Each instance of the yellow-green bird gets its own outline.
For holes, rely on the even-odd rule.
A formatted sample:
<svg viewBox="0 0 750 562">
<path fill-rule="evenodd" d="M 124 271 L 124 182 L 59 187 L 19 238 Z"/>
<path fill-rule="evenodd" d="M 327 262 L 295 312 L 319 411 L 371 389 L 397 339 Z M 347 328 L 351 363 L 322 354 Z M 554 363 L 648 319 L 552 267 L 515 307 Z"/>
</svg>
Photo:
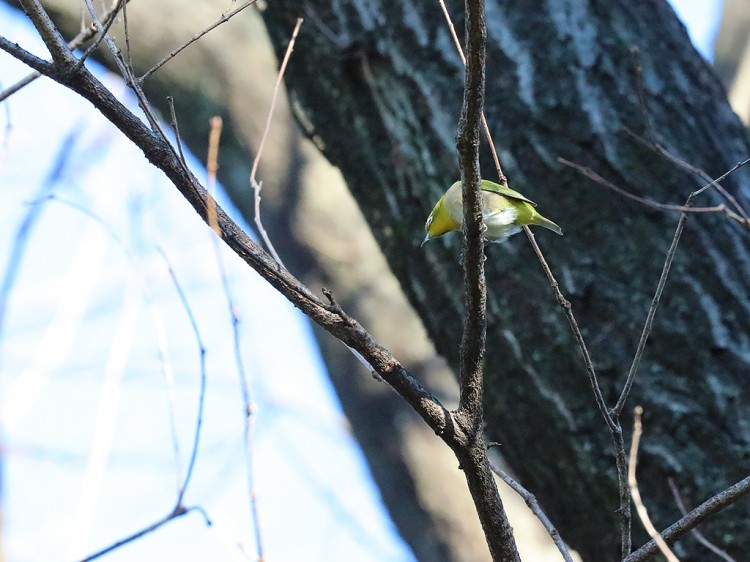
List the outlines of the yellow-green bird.
<svg viewBox="0 0 750 562">
<path fill-rule="evenodd" d="M 481 180 L 481 189 L 483 212 L 483 222 L 485 227 L 484 238 L 490 242 L 502 242 L 512 235 L 520 231 L 524 225 L 542 226 L 560 235 L 562 231 L 558 225 L 539 214 L 535 208 L 536 204 L 521 194 L 507 187 L 487 180 Z M 446 192 L 436 204 L 426 221 L 425 228 L 426 234 L 422 246 L 429 240 L 462 228 L 463 218 L 461 181 L 456 181 Z"/>
</svg>

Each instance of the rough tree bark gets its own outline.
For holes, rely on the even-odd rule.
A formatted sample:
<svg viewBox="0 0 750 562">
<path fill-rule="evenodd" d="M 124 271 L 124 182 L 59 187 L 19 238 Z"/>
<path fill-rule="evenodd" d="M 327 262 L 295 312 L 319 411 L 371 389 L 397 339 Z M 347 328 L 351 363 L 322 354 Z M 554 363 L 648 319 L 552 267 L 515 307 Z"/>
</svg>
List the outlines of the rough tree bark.
<svg viewBox="0 0 750 562">
<path fill-rule="evenodd" d="M 630 363 L 677 218 L 622 199 L 557 163 L 558 156 L 590 166 L 629 191 L 678 205 L 702 182 L 659 157 L 625 131 L 647 134 L 639 86 L 656 140 L 674 154 L 716 176 L 750 154 L 744 129 L 725 101 L 725 93 L 706 62 L 695 51 L 672 10 L 664 1 L 560 0 L 543 4 L 496 0 L 487 2 L 489 45 L 486 113 L 511 185 L 538 201 L 543 212 L 562 226 L 566 237 L 538 236 L 584 329 L 606 398 L 613 406 Z M 464 71 L 435 2 L 277 0 L 269 3 L 265 17 L 277 49 L 282 49 L 294 18 L 306 15 L 309 24 L 299 37 L 300 53 L 286 80 L 301 121 L 329 159 L 341 169 L 398 278 L 442 354 L 456 366 L 462 300 L 457 236 L 419 249 L 420 228 L 433 201 L 457 176 L 454 136 Z M 695 505 L 747 474 L 750 440 L 748 373 L 750 368 L 749 232 L 717 214 L 691 217 L 629 405 L 642 404 L 646 411 L 639 475 L 642 492 L 656 526 L 664 527 L 680 516 L 666 481 L 673 477 L 688 505 Z M 612 560 L 617 552 L 617 492 L 610 437 L 595 406 L 579 354 L 543 274 L 527 243 L 520 237 L 503 246 L 490 248 L 487 266 L 490 287 L 486 427 L 523 480 L 540 499 L 568 541 L 588 560 Z M 746 499 L 704 527 L 708 537 L 740 558 L 750 549 L 750 503 Z M 744 168 L 723 183 L 747 209 L 750 172 Z M 703 560 L 703 549 L 688 538 L 675 549 L 683 560 Z M 457 29 L 464 29 L 459 5 L 452 5 Z M 721 200 L 712 192 L 698 204 L 716 204 Z M 484 175 L 491 178 L 494 170 L 488 157 Z"/>
</svg>

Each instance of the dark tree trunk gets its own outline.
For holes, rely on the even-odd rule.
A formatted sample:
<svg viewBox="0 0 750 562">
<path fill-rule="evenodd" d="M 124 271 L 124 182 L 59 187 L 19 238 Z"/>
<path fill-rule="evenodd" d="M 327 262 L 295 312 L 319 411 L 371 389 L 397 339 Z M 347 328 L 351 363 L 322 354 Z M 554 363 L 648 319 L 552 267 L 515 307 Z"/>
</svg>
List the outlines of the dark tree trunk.
<svg viewBox="0 0 750 562">
<path fill-rule="evenodd" d="M 707 64 L 691 46 L 685 31 L 665 1 L 564 0 L 542 3 L 487 0 L 488 54 L 486 115 L 511 185 L 539 203 L 541 211 L 564 228 L 563 239 L 542 231 L 538 238 L 573 307 L 592 352 L 606 399 L 613 406 L 624 381 L 678 216 L 650 209 L 614 195 L 557 162 L 559 156 L 588 166 L 630 191 L 659 201 L 681 204 L 702 182 L 656 155 L 626 131 L 646 135 L 646 113 L 657 141 L 671 152 L 716 177 L 750 154 L 744 129 L 727 105 L 724 91 Z M 463 87 L 463 68 L 437 4 L 431 1 L 356 0 L 308 2 L 273 0 L 264 14 L 278 52 L 283 50 L 296 16 L 308 17 L 286 80 L 310 135 L 342 171 L 397 276 L 442 354 L 457 366 L 463 300 L 458 235 L 419 248 L 422 224 L 436 198 L 459 176 L 454 138 Z M 666 482 L 673 478 L 688 506 L 694 506 L 747 474 L 750 456 L 750 280 L 750 233 L 719 214 L 690 217 L 628 408 L 640 403 L 646 411 L 638 481 L 655 525 L 662 529 L 680 516 Z M 489 308 L 486 413 L 487 430 L 527 485 L 538 496 L 566 539 L 589 561 L 613 560 L 618 552 L 617 492 L 611 440 L 594 402 L 578 350 L 533 252 L 522 236 L 488 251 Z M 708 537 L 741 559 L 750 549 L 750 502 L 745 500 L 704 526 Z M 748 209 L 749 170 L 741 169 L 723 183 Z M 704 560 L 704 549 L 688 538 L 676 548 L 683 560 Z M 721 200 L 712 192 L 699 199 L 698 205 L 716 204 Z M 454 2 L 455 27 L 461 32 L 464 22 Z M 485 177 L 493 178 L 491 159 L 485 158 Z"/>
</svg>

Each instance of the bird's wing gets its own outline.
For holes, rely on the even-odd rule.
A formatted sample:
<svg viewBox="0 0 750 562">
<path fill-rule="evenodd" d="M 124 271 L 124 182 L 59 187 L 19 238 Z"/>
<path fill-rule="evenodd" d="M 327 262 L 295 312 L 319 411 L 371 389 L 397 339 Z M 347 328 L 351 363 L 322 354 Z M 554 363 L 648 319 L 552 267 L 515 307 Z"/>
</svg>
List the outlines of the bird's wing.
<svg viewBox="0 0 750 562">
<path fill-rule="evenodd" d="M 507 185 L 502 185 L 483 179 L 481 182 L 481 189 L 484 191 L 495 193 L 514 199 L 524 201 L 536 207 L 536 204 L 518 192 L 507 187 Z"/>
</svg>

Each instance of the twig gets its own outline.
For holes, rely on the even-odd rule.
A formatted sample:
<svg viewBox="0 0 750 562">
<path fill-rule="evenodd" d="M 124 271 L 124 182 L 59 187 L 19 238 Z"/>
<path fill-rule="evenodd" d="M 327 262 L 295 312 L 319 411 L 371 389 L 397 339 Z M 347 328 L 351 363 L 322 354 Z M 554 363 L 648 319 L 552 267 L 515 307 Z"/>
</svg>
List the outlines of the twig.
<svg viewBox="0 0 750 562">
<path fill-rule="evenodd" d="M 283 263 L 276 251 L 262 223 L 260 209 L 261 195 L 261 183 L 257 181 L 256 175 L 262 154 L 270 129 L 272 119 L 279 91 L 287 65 L 293 50 L 299 30 L 303 22 L 303 18 L 297 18 L 297 20 L 280 67 L 275 84 L 271 102 L 267 116 L 265 126 L 257 152 L 252 165 L 249 181 L 254 191 L 254 218 L 257 229 L 268 250 L 277 262 L 283 267 Z"/>
<path fill-rule="evenodd" d="M 104 13 L 102 19 L 102 26 L 101 31 L 98 31 L 97 35 L 78 60 L 78 66 L 81 67 L 88 58 L 98 47 L 104 39 L 112 25 L 113 25 L 120 10 L 122 8 L 124 16 L 126 14 L 125 7 L 127 0 L 118 0 L 114 8 L 109 12 Z"/>
<path fill-rule="evenodd" d="M 661 533 L 662 538 L 669 543 L 674 542 L 682 537 L 708 518 L 736 502 L 750 492 L 750 475 L 701 504 Z M 655 541 L 651 540 L 645 545 L 638 549 L 622 560 L 622 562 L 644 562 L 657 553 L 658 549 Z"/>
<path fill-rule="evenodd" d="M 136 95 L 140 107 L 150 124 L 153 131 L 157 132 L 165 142 L 173 154 L 177 155 L 173 146 L 169 142 L 167 137 L 152 109 L 142 89 L 140 84 L 135 78 L 132 67 L 125 63 L 117 46 L 113 40 L 104 32 L 103 26 L 96 13 L 92 4 L 91 0 L 84 0 L 87 7 L 94 26 L 102 36 L 123 78 Z M 79 66 L 76 70 L 80 73 L 84 69 Z M 21 0 L 24 1 L 37 1 L 35 0 Z"/>
<path fill-rule="evenodd" d="M 242 358 L 240 343 L 239 327 L 240 321 L 238 311 L 233 299 L 225 265 L 220 247 L 218 243 L 222 234 L 218 224 L 216 209 L 216 200 L 209 196 L 206 202 L 207 210 L 207 221 L 216 235 L 212 239 L 216 262 L 220 275 L 223 291 L 226 298 L 232 327 L 235 360 L 238 372 L 243 400 L 245 420 L 244 427 L 244 445 L 247 480 L 253 526 L 256 543 L 257 561 L 264 561 L 262 534 L 260 528 L 258 502 L 254 483 L 253 448 L 254 402 L 251 389 Z M 207 173 L 207 194 L 214 193 L 217 179 L 218 163 L 219 141 L 222 129 L 222 119 L 217 116 L 210 120 L 209 148 L 206 165 Z"/>
<path fill-rule="evenodd" d="M 69 70 L 75 67 L 79 63 L 53 23 L 46 11 L 38 0 L 19 0 L 19 2 L 47 47 L 56 66 L 63 71 Z"/>
<path fill-rule="evenodd" d="M 690 531 L 694 538 L 700 543 L 715 554 L 727 562 L 737 562 L 735 559 L 722 549 L 712 543 L 696 528 L 695 528 Z M 685 506 L 679 491 L 673 479 L 670 476 L 667 481 L 676 503 L 683 517 L 687 514 L 687 510 Z"/>
<path fill-rule="evenodd" d="M 130 44 L 129 26 L 126 5 L 123 8 L 123 24 L 125 44 L 126 54 L 126 62 L 128 67 L 132 69 L 132 52 Z"/>
<path fill-rule="evenodd" d="M 181 137 L 180 135 L 174 102 L 174 98 L 171 96 L 167 96 L 167 102 L 169 106 L 170 110 L 171 122 L 175 135 L 175 142 L 176 142 L 180 158 L 184 166 L 187 167 L 187 164 L 182 145 Z"/>
<path fill-rule="evenodd" d="M 89 562 L 105 555 L 158 529 L 173 520 L 183 516 L 193 511 L 197 511 L 203 515 L 206 525 L 209 526 L 212 524 L 204 510 L 200 506 L 183 507 L 181 506 L 172 512 L 148 526 L 96 552 L 81 560 L 81 562 Z"/>
<path fill-rule="evenodd" d="M 0 103 L 43 75 L 37 71 L 30 74 L 5 90 L 0 93 Z M 69 50 L 75 50 L 82 46 L 96 36 L 96 31 L 93 26 L 89 27 L 84 26 L 79 34 L 68 43 Z M 102 19 L 105 24 L 114 20 L 117 14 L 118 7 L 117 5 L 101 15 Z"/>
<path fill-rule="evenodd" d="M 631 366 L 621 393 L 616 404 L 612 409 L 612 416 L 619 417 L 623 409 L 635 379 L 645 347 L 652 329 L 655 316 L 669 273 L 688 215 L 687 213 L 683 213 L 678 222 L 672 242 L 668 250 L 658 284 L 650 306 Z M 693 192 L 687 199 L 685 206 L 689 208 L 697 192 Z"/>
<path fill-rule="evenodd" d="M 711 182 L 715 188 L 737 211 L 742 218 L 739 222 L 744 223 L 745 226 L 750 227 L 750 218 L 738 201 L 717 182 L 713 181 L 707 173 L 683 160 L 667 150 L 657 142 L 652 125 L 645 92 L 643 85 L 642 68 L 640 61 L 640 50 L 636 47 L 630 50 L 634 58 L 639 100 L 648 137 L 648 141 L 627 127 L 623 127 L 625 131 L 634 138 L 661 156 L 684 170 L 701 177 L 706 181 Z"/>
<path fill-rule="evenodd" d="M 667 204 L 654 201 L 634 194 L 616 185 L 602 177 L 590 168 L 559 157 L 557 162 L 575 169 L 585 176 L 599 184 L 625 197 L 648 207 L 660 210 L 687 213 L 724 213 L 730 218 L 750 228 L 750 221 L 746 218 L 728 209 L 724 204 L 708 207 L 689 207 L 682 205 Z M 719 186 L 718 182 L 735 170 L 750 162 L 750 158 L 739 163 L 729 172 L 723 175 L 720 179 L 714 180 L 709 179 L 709 183 L 698 191 L 700 191 L 712 185 Z"/>
<path fill-rule="evenodd" d="M 628 476 L 628 482 L 637 513 L 644 527 L 649 535 L 656 543 L 661 553 L 666 557 L 669 562 L 679 562 L 679 560 L 674 554 L 653 525 L 648 515 L 647 509 L 643 503 L 638 487 L 636 475 L 636 468 L 639 444 L 642 433 L 642 423 L 641 419 L 643 411 L 642 406 L 637 406 L 634 410 L 634 423 L 632 443 L 630 452 Z"/>
<path fill-rule="evenodd" d="M 556 296 L 558 302 L 567 318 L 570 327 L 580 351 L 594 395 L 597 406 L 610 432 L 613 442 L 618 481 L 619 508 L 618 513 L 620 519 L 621 541 L 621 551 L 624 558 L 631 550 L 631 516 L 630 505 L 631 499 L 627 479 L 627 465 L 625 455 L 625 447 L 622 429 L 618 419 L 611 415 L 598 383 L 597 374 L 582 333 L 573 312 L 571 303 L 564 296 L 559 288 L 559 285 L 536 241 L 534 234 L 528 226 L 523 226 L 524 230 Z"/>
<path fill-rule="evenodd" d="M 169 274 L 172 280 L 182 305 L 188 317 L 195 338 L 199 353 L 200 379 L 199 401 L 196 419 L 196 425 L 190 457 L 184 479 L 179 487 L 175 509 L 182 507 L 184 496 L 191 479 L 197 456 L 201 433 L 204 410 L 207 377 L 206 364 L 206 349 L 201 336 L 200 331 L 187 298 L 181 286 L 174 270 L 165 252 L 161 247 L 156 247 L 167 266 Z"/>
<path fill-rule="evenodd" d="M 490 461 L 490 465 L 493 472 L 497 475 L 524 500 L 526 504 L 542 525 L 554 543 L 563 558 L 565 562 L 573 562 L 573 560 L 567 546 L 557 530 L 542 509 L 535 496 L 494 462 Z"/>
<path fill-rule="evenodd" d="M 482 110 L 481 119 L 483 128 L 488 141 L 500 184 L 507 184 L 507 179 L 502 170 L 495 146 L 492 138 L 486 118 Z M 447 23 L 455 45 L 463 65 L 466 66 L 466 60 L 461 43 L 458 38 L 454 25 L 444 2 L 444 0 L 438 0 Z"/>
<path fill-rule="evenodd" d="M 631 389 L 649 336 L 652 329 L 655 316 L 681 236 L 689 213 L 683 212 L 679 220 L 671 245 L 667 252 L 663 268 L 644 326 L 625 384 L 616 404 L 612 410 L 613 416 L 618 417 L 622 411 Z M 750 161 L 750 158 L 739 163 L 715 180 L 711 180 L 705 185 L 689 195 L 683 207 L 687 209 L 692 208 L 693 200 L 709 187 L 721 181 L 736 170 Z"/>
<path fill-rule="evenodd" d="M 218 238 L 221 238 L 222 234 L 218 224 L 216 209 L 217 204 L 215 198 L 216 188 L 216 177 L 218 170 L 218 160 L 219 142 L 222 130 L 223 122 L 220 116 L 215 116 L 210 119 L 210 126 L 208 150 L 206 165 L 207 174 L 206 195 L 207 222 Z"/>
<path fill-rule="evenodd" d="M 243 10 L 257 2 L 257 0 L 249 0 L 230 12 L 222 14 L 218 20 L 208 27 L 194 35 L 191 39 L 184 43 L 147 71 L 138 79 L 138 83 L 142 83 L 151 75 L 186 48 L 217 27 L 226 22 Z"/>
</svg>

